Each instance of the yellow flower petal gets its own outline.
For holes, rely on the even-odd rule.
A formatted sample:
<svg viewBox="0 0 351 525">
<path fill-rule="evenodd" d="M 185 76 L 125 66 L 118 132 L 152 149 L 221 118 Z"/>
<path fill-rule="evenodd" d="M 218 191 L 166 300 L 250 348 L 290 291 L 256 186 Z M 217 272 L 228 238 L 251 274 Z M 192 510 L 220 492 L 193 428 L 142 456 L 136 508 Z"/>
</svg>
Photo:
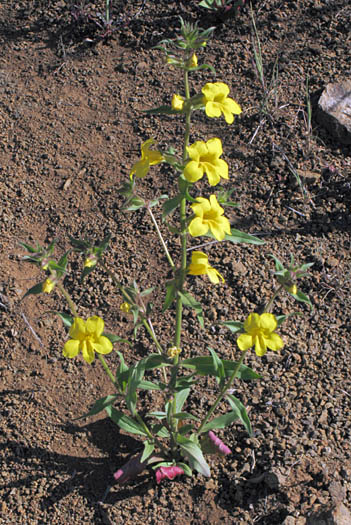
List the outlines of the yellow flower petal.
<svg viewBox="0 0 351 525">
<path fill-rule="evenodd" d="M 253 347 L 253 340 L 251 335 L 247 334 L 242 334 L 238 337 L 237 342 L 237 344 L 240 350 L 244 351 L 249 349 L 252 345 Z"/>
<path fill-rule="evenodd" d="M 89 334 L 93 334 L 96 338 L 100 337 L 104 330 L 104 320 L 97 316 L 93 316 L 93 317 L 88 318 L 86 322 L 86 330 Z"/>
<path fill-rule="evenodd" d="M 63 350 L 63 354 L 65 357 L 72 358 L 78 355 L 80 342 L 78 340 L 72 339 L 65 343 Z"/>
</svg>

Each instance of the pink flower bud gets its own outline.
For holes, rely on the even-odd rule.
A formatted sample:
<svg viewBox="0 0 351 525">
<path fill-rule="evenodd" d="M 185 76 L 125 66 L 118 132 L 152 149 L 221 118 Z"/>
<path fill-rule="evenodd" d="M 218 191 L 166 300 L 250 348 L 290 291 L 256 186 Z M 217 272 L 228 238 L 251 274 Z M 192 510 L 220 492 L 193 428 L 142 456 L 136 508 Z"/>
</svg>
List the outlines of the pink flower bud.
<svg viewBox="0 0 351 525">
<path fill-rule="evenodd" d="M 124 484 L 128 482 L 133 480 L 136 476 L 144 470 L 147 462 L 140 463 L 140 460 L 143 454 L 138 454 L 137 456 L 133 457 L 117 471 L 113 474 L 116 481 L 120 484 Z"/>
<path fill-rule="evenodd" d="M 208 431 L 208 436 L 216 448 L 218 453 L 222 455 L 226 455 L 231 454 L 231 449 L 222 442 L 220 438 L 218 438 L 212 431 Z"/>
<path fill-rule="evenodd" d="M 168 479 L 173 480 L 177 475 L 181 475 L 184 474 L 184 470 L 181 468 L 177 466 L 170 466 L 168 467 L 164 466 L 158 468 L 155 473 L 156 477 L 157 484 L 158 484 L 164 479 Z"/>
</svg>

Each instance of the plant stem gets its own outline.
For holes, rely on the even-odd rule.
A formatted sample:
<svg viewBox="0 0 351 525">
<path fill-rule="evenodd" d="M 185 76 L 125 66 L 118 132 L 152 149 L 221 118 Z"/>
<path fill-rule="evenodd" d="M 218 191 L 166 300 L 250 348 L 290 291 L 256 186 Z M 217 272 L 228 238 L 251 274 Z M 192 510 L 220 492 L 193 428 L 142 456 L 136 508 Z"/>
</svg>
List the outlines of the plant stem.
<svg viewBox="0 0 351 525">
<path fill-rule="evenodd" d="M 61 292 L 64 296 L 67 302 L 72 314 L 74 317 L 78 317 L 77 309 L 76 306 L 72 300 L 70 296 L 63 286 L 61 282 L 59 282 L 61 281 L 57 282 L 57 286 Z"/>
<path fill-rule="evenodd" d="M 154 225 L 159 238 L 164 250 L 169 263 L 172 269 L 172 271 L 175 267 L 174 263 L 163 238 L 159 228 L 156 220 L 149 206 L 147 206 L 147 211 L 148 211 L 150 215 Z"/>
<path fill-rule="evenodd" d="M 231 385 L 235 378 L 244 360 L 247 350 L 242 352 L 242 354 L 234 369 L 232 374 L 226 384 L 222 388 L 216 400 L 205 417 L 196 433 L 197 436 L 201 433 L 202 429 L 205 425 L 214 412 L 221 401 L 226 394 Z"/>
<path fill-rule="evenodd" d="M 267 304 L 264 309 L 264 313 L 265 312 L 269 313 L 271 307 L 274 301 L 277 297 L 281 291 L 284 287 L 283 285 L 280 285 L 277 289 L 273 294 L 273 295 Z"/>
<path fill-rule="evenodd" d="M 116 381 L 104 358 L 101 354 L 97 353 L 97 357 L 98 357 L 105 371 L 109 378 L 116 387 Z"/>
<path fill-rule="evenodd" d="M 182 256 L 181 265 L 181 278 L 179 284 L 179 291 L 182 291 L 185 278 L 185 272 L 187 265 L 187 253 L 186 249 L 187 243 L 186 220 L 186 198 L 184 197 L 180 204 L 180 215 L 181 237 Z M 174 343 L 177 348 L 180 348 L 181 339 L 182 317 L 182 302 L 180 297 L 178 294 L 176 305 L 176 322 Z M 190 129 L 191 109 L 186 112 L 186 117 L 183 152 L 183 164 L 185 163 L 187 156 L 187 147 L 189 144 Z M 188 71 L 184 71 L 184 83 L 186 99 L 190 98 Z"/>
</svg>

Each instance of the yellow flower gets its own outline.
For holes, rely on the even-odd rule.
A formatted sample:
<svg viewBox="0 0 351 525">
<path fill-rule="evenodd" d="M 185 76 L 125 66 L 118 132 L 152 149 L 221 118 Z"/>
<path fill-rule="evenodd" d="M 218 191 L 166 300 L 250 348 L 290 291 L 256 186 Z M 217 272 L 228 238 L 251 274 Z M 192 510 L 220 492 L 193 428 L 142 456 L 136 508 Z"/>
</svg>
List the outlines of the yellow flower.
<svg viewBox="0 0 351 525">
<path fill-rule="evenodd" d="M 234 122 L 234 115 L 238 115 L 242 112 L 241 107 L 232 99 L 228 97 L 229 92 L 229 88 L 225 83 L 219 82 L 214 83 L 208 83 L 202 88 L 202 92 L 204 95 L 203 102 L 205 105 L 206 116 L 211 117 L 220 117 L 223 112 L 223 114 L 227 123 L 230 124 Z"/>
<path fill-rule="evenodd" d="M 177 348 L 175 345 L 167 350 L 167 353 L 169 357 L 173 358 L 180 354 L 182 350 L 180 349 L 182 348 Z"/>
<path fill-rule="evenodd" d="M 120 310 L 125 313 L 129 313 L 131 307 L 129 303 L 125 302 L 123 302 L 120 307 Z"/>
<path fill-rule="evenodd" d="M 221 177 L 224 179 L 228 179 L 228 165 L 224 160 L 219 158 L 223 153 L 221 140 L 218 138 L 212 138 L 206 142 L 198 141 L 187 147 L 188 154 L 191 160 L 186 165 L 184 171 L 184 177 L 190 182 L 194 183 L 203 177 L 204 173 L 206 173 L 210 185 L 215 186 L 219 182 Z"/>
<path fill-rule="evenodd" d="M 85 259 L 84 263 L 84 267 L 90 268 L 91 267 L 95 266 L 97 263 L 97 257 L 95 255 L 91 254 Z"/>
<path fill-rule="evenodd" d="M 192 56 L 189 60 L 188 63 L 188 67 L 193 68 L 197 67 L 198 63 L 198 59 L 195 53 L 194 52 Z"/>
<path fill-rule="evenodd" d="M 196 199 L 199 203 L 195 203 L 191 206 L 196 216 L 190 223 L 188 229 L 190 234 L 194 237 L 205 235 L 209 229 L 215 238 L 220 241 L 224 239 L 226 233 L 230 234 L 231 232 L 229 220 L 223 216 L 224 210 L 219 204 L 215 195 L 211 195 L 209 200 L 205 198 L 199 197 Z"/>
<path fill-rule="evenodd" d="M 131 170 L 130 175 L 131 180 L 134 174 L 135 174 L 137 178 L 141 178 L 146 176 L 149 170 L 150 166 L 155 165 L 163 161 L 163 157 L 159 151 L 155 150 L 150 150 L 151 145 L 155 143 L 155 139 L 151 138 L 142 144 L 141 149 L 141 159 L 134 164 Z"/>
<path fill-rule="evenodd" d="M 86 322 L 79 317 L 76 317 L 69 331 L 69 335 L 73 338 L 69 340 L 64 344 L 63 354 L 65 357 L 72 358 L 78 355 L 79 351 L 81 351 L 84 359 L 90 364 L 94 361 L 95 352 L 102 354 L 107 354 L 111 352 L 113 348 L 111 341 L 106 337 L 102 335 L 104 328 L 104 322 L 99 316 L 95 316 L 88 318 Z"/>
<path fill-rule="evenodd" d="M 42 292 L 50 294 L 51 292 L 55 286 L 56 283 L 49 278 L 48 277 L 42 285 Z"/>
<path fill-rule="evenodd" d="M 184 106 L 184 98 L 181 96 L 177 94 L 174 94 L 172 98 L 171 104 L 173 109 L 178 111 L 182 111 Z"/>
<path fill-rule="evenodd" d="M 189 266 L 188 273 L 191 275 L 207 275 L 212 283 L 217 284 L 219 283 L 219 278 L 224 282 L 223 276 L 214 268 L 209 265 L 208 260 L 208 256 L 204 253 L 200 251 L 192 251 L 192 258 L 191 263 Z"/>
<path fill-rule="evenodd" d="M 280 336 L 274 332 L 277 327 L 277 321 L 274 315 L 270 313 L 264 313 L 261 315 L 252 312 L 244 322 L 244 328 L 245 332 L 238 337 L 237 344 L 240 350 L 245 351 L 254 345 L 255 347 L 255 351 L 258 356 L 262 356 L 266 353 L 268 348 L 274 351 L 280 350 L 284 344 Z"/>
</svg>

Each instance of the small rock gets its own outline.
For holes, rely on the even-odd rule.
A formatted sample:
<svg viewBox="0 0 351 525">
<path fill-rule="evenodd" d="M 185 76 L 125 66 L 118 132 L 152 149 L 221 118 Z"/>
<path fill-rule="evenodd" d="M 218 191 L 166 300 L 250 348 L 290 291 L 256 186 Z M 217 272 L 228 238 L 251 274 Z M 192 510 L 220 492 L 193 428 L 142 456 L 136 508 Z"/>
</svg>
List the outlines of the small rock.
<svg viewBox="0 0 351 525">
<path fill-rule="evenodd" d="M 318 103 L 317 118 L 322 125 L 339 141 L 344 144 L 351 144 L 351 81 L 347 80 L 339 83 L 331 83 L 327 85 L 320 98 Z"/>
<path fill-rule="evenodd" d="M 350 525 L 351 521 L 351 514 L 347 508 L 341 503 L 337 504 L 339 505 L 334 506 L 328 510 L 322 512 L 315 515 L 310 516 L 307 520 L 307 525 Z"/>
<path fill-rule="evenodd" d="M 334 481 L 330 484 L 328 490 L 332 499 L 335 504 L 342 502 L 345 498 L 346 497 L 346 493 L 345 489 L 340 482 Z"/>
</svg>

